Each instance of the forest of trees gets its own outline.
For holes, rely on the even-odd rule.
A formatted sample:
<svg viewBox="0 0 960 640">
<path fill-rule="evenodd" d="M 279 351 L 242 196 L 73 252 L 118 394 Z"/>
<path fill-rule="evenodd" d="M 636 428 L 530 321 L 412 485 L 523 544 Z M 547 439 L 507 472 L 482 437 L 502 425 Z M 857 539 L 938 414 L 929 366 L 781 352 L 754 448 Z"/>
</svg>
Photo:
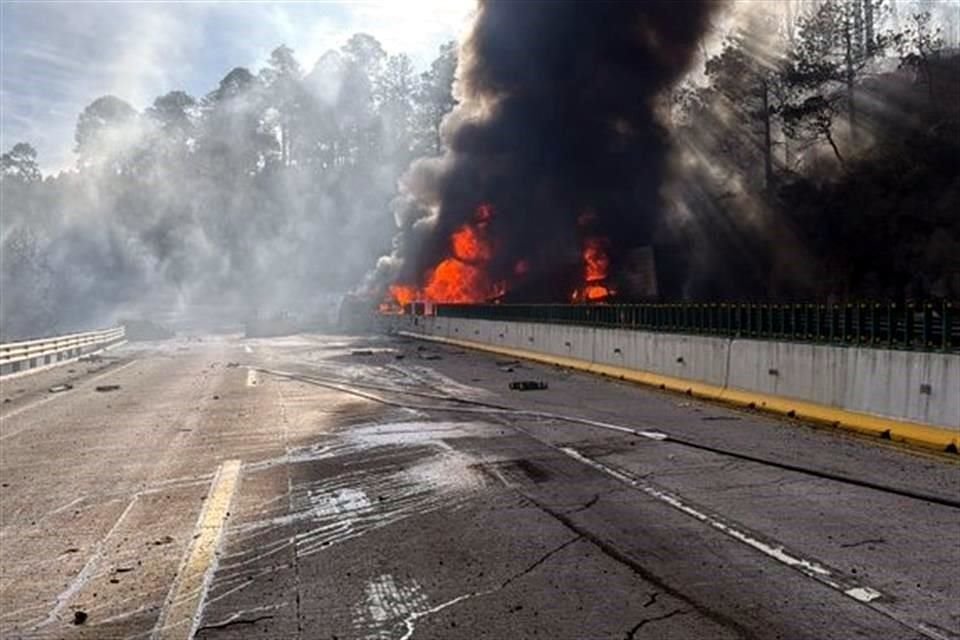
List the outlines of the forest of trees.
<svg viewBox="0 0 960 640">
<path fill-rule="evenodd" d="M 665 193 L 678 213 L 670 239 L 688 259 L 684 285 L 686 297 L 705 300 L 742 299 L 785 301 L 899 300 L 960 298 L 960 87 L 959 14 L 935 19 L 928 9 L 906 14 L 905 7 L 924 9 L 936 3 L 883 0 L 827 0 L 816 3 L 790 3 L 795 13 L 754 11 L 726 37 L 720 51 L 706 60 L 703 81 L 686 83 L 674 92 L 672 105 L 678 169 Z"/>
<path fill-rule="evenodd" d="M 396 228 L 390 204 L 400 177 L 412 159 L 441 151 L 440 122 L 455 104 L 452 88 L 458 47 L 444 44 L 430 68 L 418 74 L 406 54 L 389 55 L 375 38 L 359 33 L 305 71 L 287 46 L 278 46 L 260 71 L 234 68 L 204 97 L 171 90 L 141 112 L 117 96 L 98 97 L 78 115 L 75 133 L 76 168 L 44 177 L 29 142 L 18 142 L 2 155 L 2 251 L 0 325 L 3 340 L 88 327 L 121 314 L 188 308 L 252 315 L 266 308 L 312 313 L 324 292 L 348 292 L 389 248 Z M 676 149 L 664 200 L 671 213 L 657 256 L 658 277 L 679 279 L 686 299 L 838 300 L 870 297 L 887 299 L 960 297 L 960 64 L 955 39 L 946 41 L 942 24 L 923 11 L 890 20 L 891 0 L 826 0 L 806 4 L 787 1 L 776 15 L 755 11 L 732 27 L 720 48 L 705 58 L 704 69 L 670 94 L 668 131 Z"/>
<path fill-rule="evenodd" d="M 2 155 L 2 294 L 0 320 L 4 339 L 81 328 L 116 316 L 184 308 L 250 317 L 267 308 L 312 313 L 324 294 L 354 288 L 379 255 L 389 248 L 394 228 L 389 207 L 399 176 L 413 158 L 439 151 L 439 121 L 453 107 L 452 84 L 458 50 L 453 42 L 443 45 L 429 68 L 418 74 L 406 54 L 389 55 L 374 37 L 357 33 L 342 46 L 323 55 L 309 71 L 301 69 L 291 49 L 281 45 L 274 50 L 263 70 L 233 69 L 204 97 L 171 90 L 141 112 L 117 96 L 99 96 L 78 117 L 75 132 L 76 169 L 43 178 L 35 149 L 23 141 Z"/>
</svg>

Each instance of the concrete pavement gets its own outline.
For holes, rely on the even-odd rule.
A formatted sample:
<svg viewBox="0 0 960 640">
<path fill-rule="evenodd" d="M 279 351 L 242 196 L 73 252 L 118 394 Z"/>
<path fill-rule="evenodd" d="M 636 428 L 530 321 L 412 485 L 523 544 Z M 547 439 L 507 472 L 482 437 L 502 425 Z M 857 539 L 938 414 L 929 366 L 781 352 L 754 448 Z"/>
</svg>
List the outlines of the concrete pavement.
<svg viewBox="0 0 960 640">
<path fill-rule="evenodd" d="M 960 638 L 960 469 L 955 458 L 926 454 L 538 365 L 499 362 L 492 356 L 390 338 L 298 336 L 260 341 L 226 337 L 127 346 L 89 369 L 57 370 L 2 383 L 0 419 L 0 637 L 6 638 L 737 638 Z M 510 392 L 506 384 L 515 379 L 545 379 L 546 391 Z M 674 437 L 667 442 L 591 424 L 587 421 Z M 52 395 L 47 388 L 67 378 L 74 388 Z"/>
</svg>

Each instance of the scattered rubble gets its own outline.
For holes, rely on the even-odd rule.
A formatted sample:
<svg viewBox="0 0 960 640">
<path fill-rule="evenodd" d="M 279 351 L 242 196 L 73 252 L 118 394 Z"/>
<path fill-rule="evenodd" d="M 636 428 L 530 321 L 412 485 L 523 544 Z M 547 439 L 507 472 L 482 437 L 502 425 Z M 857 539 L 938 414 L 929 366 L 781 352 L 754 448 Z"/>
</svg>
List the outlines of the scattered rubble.
<svg viewBox="0 0 960 640">
<path fill-rule="evenodd" d="M 86 622 L 88 618 L 88 614 L 82 610 L 78 610 L 74 612 L 73 623 L 75 625 L 82 625 Z"/>
<path fill-rule="evenodd" d="M 175 541 L 172 536 L 166 535 L 161 538 L 154 541 L 151 543 L 155 546 L 159 546 L 169 544 Z"/>
<path fill-rule="evenodd" d="M 509 388 L 512 390 L 522 391 L 539 390 L 544 390 L 548 388 L 548 384 L 544 381 L 528 380 L 524 380 L 520 381 L 514 381 L 509 383 Z"/>
<path fill-rule="evenodd" d="M 109 384 L 107 385 L 99 385 L 95 387 L 95 391 L 100 392 L 110 392 L 119 390 L 122 387 L 118 384 Z"/>
<path fill-rule="evenodd" d="M 52 386 L 48 389 L 49 393 L 58 393 L 66 391 L 73 389 L 73 385 L 66 383 L 60 384 Z"/>
</svg>

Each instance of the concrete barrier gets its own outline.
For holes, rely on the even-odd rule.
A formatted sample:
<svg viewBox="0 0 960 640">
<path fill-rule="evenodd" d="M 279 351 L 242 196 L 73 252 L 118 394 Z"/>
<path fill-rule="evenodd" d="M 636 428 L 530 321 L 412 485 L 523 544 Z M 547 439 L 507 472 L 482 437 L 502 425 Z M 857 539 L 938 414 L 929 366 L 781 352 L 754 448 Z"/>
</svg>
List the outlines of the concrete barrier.
<svg viewBox="0 0 960 640">
<path fill-rule="evenodd" d="M 125 328 L 120 326 L 103 330 L 57 336 L 10 343 L 0 344 L 0 376 L 5 379 L 73 361 L 82 356 L 92 354 L 125 343 Z"/>
<path fill-rule="evenodd" d="M 844 427 L 887 438 L 954 452 L 960 447 L 960 354 L 908 351 L 660 333 L 586 326 L 436 317 L 399 316 L 396 328 L 405 334 L 565 366 L 718 400 Z"/>
</svg>

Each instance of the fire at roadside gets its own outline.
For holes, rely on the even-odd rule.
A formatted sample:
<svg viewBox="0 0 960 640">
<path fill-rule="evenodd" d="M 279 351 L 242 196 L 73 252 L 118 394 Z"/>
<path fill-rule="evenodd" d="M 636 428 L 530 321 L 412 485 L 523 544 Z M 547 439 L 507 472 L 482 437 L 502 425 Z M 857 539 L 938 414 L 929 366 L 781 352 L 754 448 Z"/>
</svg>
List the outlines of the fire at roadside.
<svg viewBox="0 0 960 640">
<path fill-rule="evenodd" d="M 492 281 L 487 270 L 496 248 L 487 229 L 496 215 L 491 205 L 482 203 L 476 210 L 473 220 L 466 222 L 450 236 L 449 255 L 428 273 L 424 287 L 407 284 L 389 285 L 388 294 L 378 309 L 383 313 L 402 313 L 405 307 L 414 302 L 495 303 L 503 301 L 513 286 L 524 287 L 529 270 L 528 257 L 521 257 L 514 262 L 511 281 L 504 280 Z M 601 237 L 588 236 L 583 239 L 582 268 L 582 282 L 570 292 L 570 302 L 603 303 L 616 294 L 616 289 L 607 281 L 610 262 L 606 252 L 607 241 Z M 589 216 L 582 216 L 581 220 L 588 221 Z"/>
<path fill-rule="evenodd" d="M 382 257 L 362 292 L 379 303 L 381 312 L 397 312 L 414 301 L 432 303 L 603 303 L 617 301 L 647 301 L 676 292 L 661 194 L 671 142 L 656 113 L 657 98 L 688 69 L 716 3 L 702 0 L 679 3 L 668 0 L 652 0 L 642 3 L 552 3 L 548 10 L 539 2 L 483 2 L 459 55 L 457 96 L 459 103 L 443 123 L 444 155 L 415 161 L 403 178 L 394 211 L 400 228 L 391 255 Z"/>
</svg>

